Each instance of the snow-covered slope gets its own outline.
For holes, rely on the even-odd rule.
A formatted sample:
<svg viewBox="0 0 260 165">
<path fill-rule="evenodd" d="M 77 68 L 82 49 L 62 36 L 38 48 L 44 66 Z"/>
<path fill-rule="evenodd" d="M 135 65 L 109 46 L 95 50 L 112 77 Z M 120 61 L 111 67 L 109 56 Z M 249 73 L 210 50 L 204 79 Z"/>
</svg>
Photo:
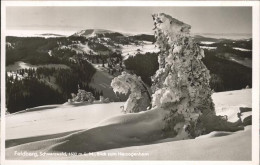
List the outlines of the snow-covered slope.
<svg viewBox="0 0 260 165">
<path fill-rule="evenodd" d="M 124 101 L 127 99 L 125 95 L 119 94 L 116 95 L 113 91 L 112 87 L 111 86 L 112 79 L 115 77 L 108 73 L 108 72 L 103 66 L 102 68 L 102 64 L 94 64 L 93 66 L 97 69 L 96 73 L 93 76 L 90 84 L 89 85 L 94 88 L 102 91 L 105 98 L 109 98 L 112 101 Z"/>
<path fill-rule="evenodd" d="M 6 67 L 6 71 L 9 72 L 16 71 L 22 69 L 27 69 L 31 68 L 32 69 L 36 69 L 41 67 L 50 68 L 59 68 L 68 69 L 70 68 L 66 65 L 62 64 L 52 64 L 38 65 L 34 65 L 20 61 L 18 61 L 11 65 L 9 65 Z"/>
<path fill-rule="evenodd" d="M 113 31 L 101 29 L 85 29 L 87 30 L 82 30 L 78 32 L 77 31 L 74 35 L 73 33 L 73 36 L 80 36 L 89 37 L 93 37 L 97 34 L 112 33 L 113 33 Z"/>
<path fill-rule="evenodd" d="M 74 105 L 59 105 L 51 108 L 47 106 L 34 111 L 27 112 L 6 116 L 6 127 L 7 146 L 8 147 L 6 154 L 8 159 L 154 159 L 177 160 L 251 160 L 251 126 L 247 126 L 245 130 L 233 133 L 219 132 L 215 132 L 192 140 L 172 141 L 177 139 L 161 140 L 161 129 L 163 125 L 162 121 L 165 112 L 159 109 L 133 114 L 122 114 L 120 107 L 124 103 L 108 103 L 110 104 Z M 216 107 L 217 113 L 227 114 L 228 117 L 236 116 L 238 107 L 251 107 L 251 89 L 244 90 L 216 93 L 212 96 Z M 148 153 L 149 156 L 142 157 L 118 156 L 111 157 L 77 156 L 54 156 L 22 157 L 14 154 L 15 151 L 19 152 L 24 151 L 40 154 L 40 152 L 89 152 L 98 151 L 118 153 L 135 153 L 139 152 L 144 153 Z M 69 131 L 82 130 L 71 134 Z M 57 134 L 63 132 L 69 133 Z"/>
<path fill-rule="evenodd" d="M 61 133 L 90 128 L 102 120 L 122 113 L 120 108 L 124 103 L 119 102 L 117 103 L 102 104 L 82 105 L 61 105 L 51 106 L 53 105 L 45 106 L 41 106 L 41 108 L 32 108 L 27 111 L 20 113 L 8 115 L 6 117 L 6 127 L 7 125 L 6 134 L 6 139 L 18 139 L 22 138 L 38 136 L 54 134 Z"/>
<path fill-rule="evenodd" d="M 107 150 L 95 153 L 95 156 L 77 156 L 69 157 L 69 159 L 76 160 L 84 159 L 99 160 L 163 160 L 181 160 L 179 161 L 190 160 L 194 161 L 197 160 L 207 160 L 211 161 L 228 160 L 242 161 L 251 159 L 251 126 L 247 126 L 244 131 L 241 131 L 220 136 L 218 134 L 208 137 L 189 140 L 175 141 L 160 143 L 138 146 L 136 146 Z M 67 159 L 65 156 L 63 159 Z"/>
<path fill-rule="evenodd" d="M 122 55 L 125 58 L 123 59 L 127 59 L 130 56 L 134 56 L 139 53 L 142 54 L 149 53 L 147 52 L 154 53 L 152 52 L 157 53 L 159 52 L 159 48 L 157 47 L 156 46 L 156 45 L 151 42 L 143 41 L 145 42 L 143 42 L 139 45 L 132 44 L 128 45 L 121 45 Z"/>
<path fill-rule="evenodd" d="M 252 108 L 252 90 L 250 89 L 243 89 L 245 90 L 230 91 L 226 92 L 214 93 L 212 97 L 214 101 L 216 114 L 219 115 L 223 115 L 221 116 L 227 115 L 228 119 L 228 121 L 233 122 L 237 121 L 238 119 L 237 113 L 240 112 L 239 108 L 242 107 L 248 107 Z M 245 112 L 247 113 L 243 113 L 241 117 L 243 119 L 247 117 L 248 116 L 252 115 L 252 112 Z"/>
</svg>

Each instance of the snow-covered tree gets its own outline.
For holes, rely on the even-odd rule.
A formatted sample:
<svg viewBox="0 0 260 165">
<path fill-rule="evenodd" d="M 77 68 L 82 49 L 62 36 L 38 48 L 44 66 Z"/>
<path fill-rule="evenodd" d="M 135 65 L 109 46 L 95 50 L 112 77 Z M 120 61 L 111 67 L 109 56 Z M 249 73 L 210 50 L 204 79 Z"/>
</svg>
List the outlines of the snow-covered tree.
<svg viewBox="0 0 260 165">
<path fill-rule="evenodd" d="M 155 27 L 154 30 L 154 34 L 156 39 L 156 43 L 160 49 L 160 53 L 158 58 L 159 68 L 156 73 L 152 78 L 153 84 L 152 88 L 154 93 L 152 96 L 152 107 L 162 108 L 169 111 L 169 115 L 165 117 L 166 123 L 165 130 L 174 134 L 174 135 L 178 134 L 179 128 L 183 126 L 190 137 L 194 137 L 204 133 L 206 131 L 205 126 L 200 121 L 199 116 L 204 115 L 215 115 L 214 106 L 211 96 L 212 92 L 209 85 L 210 75 L 208 70 L 201 60 L 204 56 L 203 50 L 194 42 L 189 33 L 191 26 L 186 24 L 163 13 L 158 14 L 154 14 L 153 19 Z"/>
<path fill-rule="evenodd" d="M 122 74 L 112 80 L 111 85 L 115 93 L 126 94 L 130 93 L 129 97 L 124 106 L 124 111 L 128 113 L 133 113 L 147 110 L 147 107 L 149 107 L 151 102 L 151 100 L 149 92 L 146 86 L 141 79 L 141 78 L 135 75 L 132 75 L 128 73 L 124 72 L 122 72 Z"/>
<path fill-rule="evenodd" d="M 78 89 L 78 91 L 77 95 L 76 95 L 72 93 L 71 96 L 72 94 L 72 99 L 69 101 L 74 102 L 86 102 L 93 103 L 95 99 L 95 98 L 91 92 L 88 92 L 84 90 L 80 89 Z"/>
</svg>

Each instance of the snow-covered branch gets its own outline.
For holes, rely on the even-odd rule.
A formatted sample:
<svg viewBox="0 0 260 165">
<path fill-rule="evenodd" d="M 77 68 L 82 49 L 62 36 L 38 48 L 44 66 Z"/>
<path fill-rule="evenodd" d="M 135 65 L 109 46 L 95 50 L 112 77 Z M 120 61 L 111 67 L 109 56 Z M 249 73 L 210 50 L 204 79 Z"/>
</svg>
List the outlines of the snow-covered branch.
<svg viewBox="0 0 260 165">
<path fill-rule="evenodd" d="M 141 78 L 135 75 L 132 75 L 128 73 L 124 72 L 122 72 L 122 74 L 112 80 L 111 85 L 115 93 L 127 94 L 129 91 L 130 93 L 129 97 L 124 106 L 124 111 L 128 112 L 128 113 L 144 111 L 148 109 L 147 108 L 150 104 L 151 101 L 149 92 L 145 85 L 141 79 Z"/>
</svg>

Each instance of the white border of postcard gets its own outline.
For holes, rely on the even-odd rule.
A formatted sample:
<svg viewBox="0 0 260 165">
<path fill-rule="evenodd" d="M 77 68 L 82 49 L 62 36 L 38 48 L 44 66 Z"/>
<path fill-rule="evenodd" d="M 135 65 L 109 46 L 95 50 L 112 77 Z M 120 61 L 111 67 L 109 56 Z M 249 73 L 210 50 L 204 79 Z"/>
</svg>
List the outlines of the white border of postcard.
<svg viewBox="0 0 260 165">
<path fill-rule="evenodd" d="M 112 165 L 126 164 L 130 165 L 135 164 L 150 164 L 150 165 L 159 163 L 162 164 L 169 164 L 192 165 L 196 164 L 207 165 L 221 165 L 225 164 L 230 165 L 259 165 L 259 96 L 259 44 L 260 46 L 259 37 L 259 9 L 260 1 L 2 1 L 1 4 L 1 104 L 1 125 L 1 165 L 16 165 L 20 164 L 25 165 L 38 165 L 53 164 L 57 165 L 64 164 L 68 165 L 85 164 L 114 164 Z M 55 161 L 39 160 L 21 161 L 5 160 L 5 101 L 5 33 L 5 27 L 6 23 L 5 16 L 5 10 L 7 6 L 169 6 L 188 6 L 192 7 L 207 6 L 252 6 L 253 34 L 253 76 L 252 103 L 253 113 L 252 136 L 252 161 L 159 161 L 106 161 L 70 161 L 63 161 L 59 160 Z"/>
</svg>

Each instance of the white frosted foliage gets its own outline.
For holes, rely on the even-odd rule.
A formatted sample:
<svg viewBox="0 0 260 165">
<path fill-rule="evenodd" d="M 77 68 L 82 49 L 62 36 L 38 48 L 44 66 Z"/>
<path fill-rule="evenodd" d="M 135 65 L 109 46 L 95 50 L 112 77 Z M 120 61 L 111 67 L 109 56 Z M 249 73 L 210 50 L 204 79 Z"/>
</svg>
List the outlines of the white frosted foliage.
<svg viewBox="0 0 260 165">
<path fill-rule="evenodd" d="M 176 136 L 178 133 L 177 125 L 181 123 L 184 125 L 184 129 L 189 128 L 188 132 L 191 137 L 193 137 L 203 133 L 203 126 L 199 126 L 198 121 L 198 116 L 205 114 L 215 114 L 214 107 L 211 97 L 212 92 L 209 85 L 210 75 L 206 67 L 201 60 L 204 56 L 204 51 L 191 39 L 189 32 L 191 26 L 184 23 L 165 14 L 162 13 L 158 14 L 154 14 L 153 17 L 155 27 L 154 30 L 154 34 L 156 39 L 156 43 L 160 49 L 160 53 L 158 58 L 159 68 L 156 73 L 152 78 L 153 82 L 152 88 L 154 93 L 152 96 L 152 107 L 158 107 L 170 111 L 169 116 L 166 116 L 166 130 L 172 130 Z"/>
<path fill-rule="evenodd" d="M 112 80 L 111 85 L 115 93 L 128 94 L 128 92 L 130 93 L 129 97 L 124 106 L 124 111 L 128 113 L 136 112 L 145 111 L 150 104 L 150 102 L 151 102 L 149 93 L 145 85 L 141 79 L 141 78 L 135 75 L 132 75 L 126 72 L 122 72 L 122 74 Z"/>
</svg>

